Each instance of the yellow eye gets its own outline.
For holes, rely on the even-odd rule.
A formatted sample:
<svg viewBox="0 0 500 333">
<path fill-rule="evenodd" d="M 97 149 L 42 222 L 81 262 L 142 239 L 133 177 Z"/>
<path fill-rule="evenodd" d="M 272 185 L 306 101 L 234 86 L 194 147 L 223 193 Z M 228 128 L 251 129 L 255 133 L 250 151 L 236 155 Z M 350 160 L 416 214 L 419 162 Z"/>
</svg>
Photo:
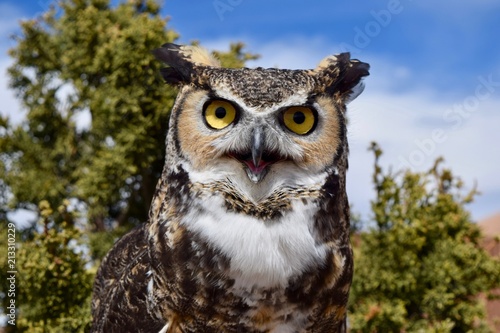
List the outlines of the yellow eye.
<svg viewBox="0 0 500 333">
<path fill-rule="evenodd" d="M 226 101 L 222 100 L 213 100 L 208 103 L 205 108 L 204 115 L 206 123 L 213 129 L 222 129 L 228 126 L 233 123 L 236 117 L 236 110 L 234 106 L 230 103 Z"/>
<path fill-rule="evenodd" d="M 310 108 L 306 107 L 299 106 L 295 106 L 287 109 L 283 114 L 283 121 L 286 127 L 293 132 L 297 134 L 304 135 L 310 133 L 314 129 L 316 122 L 316 115 Z"/>
</svg>

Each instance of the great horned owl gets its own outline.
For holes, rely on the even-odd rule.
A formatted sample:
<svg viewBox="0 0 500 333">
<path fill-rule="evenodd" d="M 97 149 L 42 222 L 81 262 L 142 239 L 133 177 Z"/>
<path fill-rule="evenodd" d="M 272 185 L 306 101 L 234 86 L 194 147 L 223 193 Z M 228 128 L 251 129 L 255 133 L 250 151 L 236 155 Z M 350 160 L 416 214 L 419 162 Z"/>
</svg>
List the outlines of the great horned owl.
<svg viewBox="0 0 500 333">
<path fill-rule="evenodd" d="M 96 278 L 92 305 L 93 321 L 92 332 L 326 332 L 346 332 L 346 308 L 353 270 L 352 253 L 349 241 L 349 208 L 345 188 L 348 148 L 346 133 L 346 103 L 358 95 L 362 77 L 368 75 L 368 64 L 351 59 L 348 53 L 327 57 L 313 70 L 253 69 L 221 69 L 219 62 L 200 47 L 166 44 L 152 53 L 169 66 L 161 71 L 165 80 L 180 87 L 170 118 L 165 166 L 150 209 L 149 222 L 137 227 L 118 241 L 103 261 Z"/>
</svg>

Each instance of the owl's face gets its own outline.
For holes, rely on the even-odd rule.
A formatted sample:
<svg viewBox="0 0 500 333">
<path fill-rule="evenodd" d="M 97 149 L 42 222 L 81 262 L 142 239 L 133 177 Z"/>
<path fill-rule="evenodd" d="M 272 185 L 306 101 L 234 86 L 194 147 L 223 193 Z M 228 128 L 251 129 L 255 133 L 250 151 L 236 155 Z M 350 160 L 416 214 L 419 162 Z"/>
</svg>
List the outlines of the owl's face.
<svg viewBox="0 0 500 333">
<path fill-rule="evenodd" d="M 164 71 L 166 81 L 183 84 L 172 113 L 171 129 L 177 157 L 183 168 L 188 170 L 192 183 L 207 183 L 221 181 L 229 182 L 246 197 L 255 202 L 261 201 L 281 187 L 298 188 L 319 184 L 326 174 L 335 171 L 335 160 L 345 140 L 345 103 L 357 93 L 355 89 L 363 75 L 367 75 L 367 65 L 356 61 L 350 61 L 347 54 L 324 59 L 315 70 L 247 69 L 227 69 L 218 67 L 214 60 L 195 47 L 170 47 L 156 50 L 156 55 L 171 66 Z"/>
</svg>

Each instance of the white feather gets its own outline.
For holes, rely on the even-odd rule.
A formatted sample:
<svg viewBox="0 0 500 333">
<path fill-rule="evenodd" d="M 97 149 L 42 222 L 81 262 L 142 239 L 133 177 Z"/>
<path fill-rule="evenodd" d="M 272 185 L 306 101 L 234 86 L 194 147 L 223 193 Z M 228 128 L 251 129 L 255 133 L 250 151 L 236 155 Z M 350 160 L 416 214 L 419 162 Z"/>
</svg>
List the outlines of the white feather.
<svg viewBox="0 0 500 333">
<path fill-rule="evenodd" d="M 157 333 L 166 333 L 169 327 L 169 323 L 168 323 Z"/>
<path fill-rule="evenodd" d="M 147 285 L 147 290 L 150 295 L 153 291 L 154 281 L 153 283 L 153 278 L 150 278 Z"/>
<path fill-rule="evenodd" d="M 275 191 L 281 187 L 285 186 L 289 187 L 308 188 L 317 187 L 324 183 L 327 175 L 327 172 L 313 173 L 317 170 L 304 170 L 300 166 L 287 162 L 279 162 L 271 166 L 270 170 L 264 179 L 260 183 L 255 183 L 250 180 L 239 162 L 235 160 L 221 160 L 212 164 L 201 171 L 196 170 L 187 163 L 182 163 L 182 168 L 188 172 L 190 180 L 193 184 L 208 184 L 219 181 L 230 182 L 246 198 L 255 203 L 257 203 L 268 197 Z"/>
<path fill-rule="evenodd" d="M 198 199 L 196 203 L 202 209 L 194 209 L 181 222 L 192 230 L 200 234 L 230 259 L 231 277 L 235 279 L 235 288 L 269 287 L 286 286 L 290 278 L 300 274 L 313 264 L 320 264 L 325 261 L 326 249 L 322 244 L 317 244 L 312 234 L 314 215 L 318 208 L 311 202 L 304 203 L 300 200 L 296 200 L 293 204 L 293 210 L 285 214 L 281 219 L 271 222 L 265 222 L 254 217 L 241 214 L 227 212 L 222 198 L 214 196 L 208 200 Z"/>
</svg>

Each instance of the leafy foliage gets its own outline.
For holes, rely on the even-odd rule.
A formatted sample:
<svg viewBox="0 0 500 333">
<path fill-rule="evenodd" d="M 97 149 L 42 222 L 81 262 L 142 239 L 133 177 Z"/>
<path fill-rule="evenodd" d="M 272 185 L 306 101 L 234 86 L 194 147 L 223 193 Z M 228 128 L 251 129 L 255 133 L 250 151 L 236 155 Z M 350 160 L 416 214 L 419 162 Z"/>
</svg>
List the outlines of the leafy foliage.
<svg viewBox="0 0 500 333">
<path fill-rule="evenodd" d="M 42 217 L 39 226 L 43 231 L 35 234 L 34 239 L 23 243 L 18 254 L 18 266 L 19 274 L 17 303 L 21 314 L 16 325 L 19 332 L 88 332 L 90 328 L 90 298 L 93 280 L 93 274 L 85 268 L 86 262 L 77 248 L 82 245 L 82 233 L 69 222 L 76 217 L 76 213 L 69 209 L 69 203 L 66 199 L 55 213 L 47 201 L 42 201 L 39 208 Z"/>
<path fill-rule="evenodd" d="M 432 169 L 424 173 L 415 173 L 408 171 L 404 173 L 383 172 L 378 160 L 383 151 L 374 143 L 371 148 L 375 155 L 375 168 L 373 179 L 377 195 L 372 205 L 376 225 L 373 229 L 362 234 L 360 248 L 356 249 L 354 282 L 352 288 L 350 321 L 353 332 L 488 332 L 484 317 L 483 305 L 477 300 L 477 295 L 500 285 L 500 262 L 490 257 L 480 246 L 481 233 L 463 206 L 473 200 L 475 189 L 463 196 L 463 183 L 448 170 L 440 167 L 442 160 L 438 159 Z"/>
<path fill-rule="evenodd" d="M 16 47 L 9 52 L 16 62 L 9 70 L 11 85 L 17 92 L 27 110 L 27 121 L 20 127 L 7 129 L 7 134 L 0 142 L 1 150 L 9 155 L 8 164 L 3 165 L 2 175 L 13 194 L 15 206 L 36 210 L 36 203 L 45 200 L 54 206 L 66 198 L 76 198 L 87 205 L 89 220 L 96 230 L 104 231 L 113 220 L 120 224 L 137 223 L 146 219 L 148 207 L 158 175 L 161 170 L 164 138 L 168 123 L 168 115 L 175 93 L 174 89 L 166 89 L 157 74 L 160 65 L 149 54 L 151 49 L 176 38 L 176 33 L 165 29 L 166 21 L 158 16 L 159 6 L 154 2 L 129 1 L 111 9 L 107 0 L 82 1 L 60 2 L 61 15 L 54 7 L 41 18 L 22 22 L 23 35 L 18 38 Z M 90 127 L 77 126 L 78 118 L 90 117 Z"/>
</svg>

